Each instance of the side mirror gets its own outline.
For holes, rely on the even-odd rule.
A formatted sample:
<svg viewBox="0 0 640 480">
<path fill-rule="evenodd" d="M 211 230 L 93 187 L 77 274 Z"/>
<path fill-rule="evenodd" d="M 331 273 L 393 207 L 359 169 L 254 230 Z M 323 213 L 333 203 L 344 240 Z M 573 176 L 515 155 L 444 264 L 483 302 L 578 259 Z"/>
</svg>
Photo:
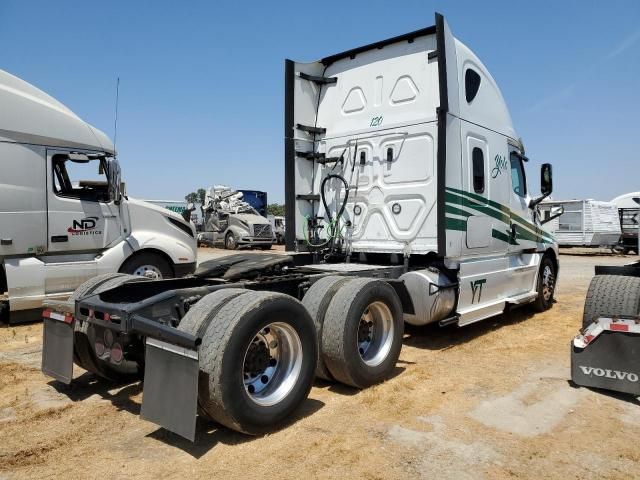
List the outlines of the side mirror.
<svg viewBox="0 0 640 480">
<path fill-rule="evenodd" d="M 546 163 L 541 165 L 541 193 L 546 197 L 550 195 L 553 191 L 552 170 L 552 164 Z"/>
<path fill-rule="evenodd" d="M 564 206 L 558 206 L 556 207 L 552 207 L 550 211 L 550 216 L 547 217 L 543 219 L 539 224 L 543 225 L 561 216 L 564 212 Z"/>
<path fill-rule="evenodd" d="M 530 200 L 529 204 L 529 208 L 533 208 L 537 206 L 543 200 L 551 194 L 553 189 L 552 178 L 552 168 L 551 164 L 546 163 L 541 165 L 541 196 Z"/>
</svg>

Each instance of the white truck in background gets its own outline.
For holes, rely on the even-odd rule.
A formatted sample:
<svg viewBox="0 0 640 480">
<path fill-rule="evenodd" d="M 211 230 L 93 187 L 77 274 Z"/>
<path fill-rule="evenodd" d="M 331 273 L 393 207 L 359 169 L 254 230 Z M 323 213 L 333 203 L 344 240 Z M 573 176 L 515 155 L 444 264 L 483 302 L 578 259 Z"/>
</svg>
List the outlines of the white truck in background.
<svg viewBox="0 0 640 480">
<path fill-rule="evenodd" d="M 271 249 L 274 242 L 272 227 L 268 219 L 259 214 L 249 203 L 243 200 L 243 193 L 222 185 L 216 185 L 207 190 L 202 210 L 204 221 L 203 231 L 197 234 L 198 244 L 214 247 L 219 246 L 232 250 L 243 247 L 267 249 Z"/>
<path fill-rule="evenodd" d="M 82 120 L 61 103 L 30 84 L 0 69 L 0 169 L 2 176 L 0 187 L 0 311 L 10 309 L 12 322 L 30 319 L 34 309 L 40 308 L 45 300 L 65 299 L 82 283 L 99 274 L 120 272 L 160 279 L 182 276 L 195 270 L 197 252 L 194 226 L 179 215 L 162 208 L 125 196 L 113 144 L 105 134 Z"/>
</svg>

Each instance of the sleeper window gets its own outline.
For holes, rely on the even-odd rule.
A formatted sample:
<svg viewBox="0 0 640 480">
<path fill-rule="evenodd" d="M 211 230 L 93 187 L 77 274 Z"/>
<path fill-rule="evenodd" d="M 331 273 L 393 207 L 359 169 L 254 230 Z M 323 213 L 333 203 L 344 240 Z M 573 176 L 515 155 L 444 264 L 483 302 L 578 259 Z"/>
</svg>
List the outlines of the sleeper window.
<svg viewBox="0 0 640 480">
<path fill-rule="evenodd" d="M 527 193 L 526 184 L 526 179 L 522 159 L 518 157 L 515 153 L 511 153 L 510 158 L 511 173 L 512 185 L 513 190 L 518 196 L 525 197 Z"/>
<path fill-rule="evenodd" d="M 478 147 L 474 147 L 472 152 L 473 188 L 476 193 L 483 193 L 485 189 L 485 178 L 484 157 L 482 149 Z"/>
<path fill-rule="evenodd" d="M 474 70 L 470 68 L 468 68 L 465 73 L 465 95 L 467 103 L 471 103 L 476 96 L 480 87 L 481 79 L 480 75 Z"/>
</svg>

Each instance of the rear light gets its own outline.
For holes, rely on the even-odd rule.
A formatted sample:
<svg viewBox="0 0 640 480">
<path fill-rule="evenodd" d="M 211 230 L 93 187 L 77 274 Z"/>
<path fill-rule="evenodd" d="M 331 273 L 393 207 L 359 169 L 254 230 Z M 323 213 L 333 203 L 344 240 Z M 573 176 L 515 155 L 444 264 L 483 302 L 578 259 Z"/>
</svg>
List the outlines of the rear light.
<svg viewBox="0 0 640 480">
<path fill-rule="evenodd" d="M 97 356 L 99 357 L 103 357 L 106 351 L 104 343 L 100 340 L 96 340 L 94 344 L 95 351 Z"/>
<path fill-rule="evenodd" d="M 121 346 L 119 343 L 115 343 L 112 347 L 110 353 L 110 358 L 112 362 L 118 364 L 122 362 L 123 358 L 123 351 Z"/>
<path fill-rule="evenodd" d="M 113 333 L 110 329 L 106 329 L 105 328 L 103 337 L 104 339 L 104 344 L 107 348 L 111 347 L 114 338 L 113 337 Z"/>
</svg>

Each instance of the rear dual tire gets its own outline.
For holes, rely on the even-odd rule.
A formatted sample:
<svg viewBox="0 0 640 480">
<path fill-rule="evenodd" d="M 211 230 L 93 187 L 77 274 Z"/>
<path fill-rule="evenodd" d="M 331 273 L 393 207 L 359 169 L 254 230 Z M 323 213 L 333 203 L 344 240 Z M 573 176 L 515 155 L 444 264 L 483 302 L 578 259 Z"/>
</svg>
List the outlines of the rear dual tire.
<svg viewBox="0 0 640 480">
<path fill-rule="evenodd" d="M 308 395 L 312 385 L 317 357 L 317 343 L 314 325 L 304 306 L 294 298 L 280 293 L 250 291 L 238 289 L 223 289 L 206 296 L 186 314 L 178 328 L 201 337 L 202 343 L 199 349 L 199 361 L 200 369 L 198 395 L 201 414 L 229 428 L 251 435 L 264 434 L 290 419 L 293 413 Z"/>
<path fill-rule="evenodd" d="M 318 336 L 320 352 L 316 374 L 327 381 L 332 379 L 357 388 L 364 388 L 380 382 L 392 375 L 400 353 L 404 331 L 403 312 L 400 300 L 394 289 L 385 281 L 370 278 L 326 277 L 313 284 L 302 301 L 312 315 Z"/>
</svg>

